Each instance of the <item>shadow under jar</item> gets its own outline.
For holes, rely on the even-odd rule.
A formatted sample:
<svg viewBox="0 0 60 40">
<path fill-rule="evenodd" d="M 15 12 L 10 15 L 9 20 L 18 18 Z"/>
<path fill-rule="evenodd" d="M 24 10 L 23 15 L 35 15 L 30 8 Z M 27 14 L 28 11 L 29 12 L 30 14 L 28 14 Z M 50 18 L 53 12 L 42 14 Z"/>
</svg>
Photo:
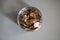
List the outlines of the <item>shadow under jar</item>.
<svg viewBox="0 0 60 40">
<path fill-rule="evenodd" d="M 27 31 L 33 31 L 38 29 L 39 27 L 40 29 L 42 15 L 41 14 L 41 13 L 37 8 L 33 7 L 25 7 L 21 10 L 20 10 L 17 17 L 17 21 L 21 28 Z"/>
</svg>

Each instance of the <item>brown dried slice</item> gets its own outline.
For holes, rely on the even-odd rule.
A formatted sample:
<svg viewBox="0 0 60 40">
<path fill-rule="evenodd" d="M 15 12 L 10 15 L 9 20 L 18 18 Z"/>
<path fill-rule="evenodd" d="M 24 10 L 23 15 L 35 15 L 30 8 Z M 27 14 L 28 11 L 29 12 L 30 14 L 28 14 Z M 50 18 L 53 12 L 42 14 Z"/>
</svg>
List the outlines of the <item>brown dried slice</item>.
<svg viewBox="0 0 60 40">
<path fill-rule="evenodd" d="M 30 20 L 26 20 L 26 24 L 30 25 L 28 24 L 30 24 Z"/>
<path fill-rule="evenodd" d="M 30 13 L 35 11 L 35 9 L 31 8 Z"/>
<path fill-rule="evenodd" d="M 34 23 L 40 20 L 38 19 L 30 19 L 31 24 L 32 23 Z"/>
<path fill-rule="evenodd" d="M 26 13 L 23 12 L 21 15 L 24 19 L 25 18 L 27 17 Z"/>
<path fill-rule="evenodd" d="M 33 13 L 30 13 L 30 16 L 34 18 L 38 18 L 38 16 L 35 12 L 31 12 Z"/>
<path fill-rule="evenodd" d="M 25 15 L 25 14 L 24 12 L 19 15 L 23 16 Z"/>
</svg>

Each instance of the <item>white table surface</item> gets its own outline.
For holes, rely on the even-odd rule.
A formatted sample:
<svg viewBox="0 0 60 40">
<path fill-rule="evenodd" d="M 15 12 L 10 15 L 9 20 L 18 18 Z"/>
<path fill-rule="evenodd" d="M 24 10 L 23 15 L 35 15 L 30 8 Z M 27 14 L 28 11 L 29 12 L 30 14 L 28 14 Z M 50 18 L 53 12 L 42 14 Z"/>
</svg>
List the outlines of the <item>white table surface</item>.
<svg viewBox="0 0 60 40">
<path fill-rule="evenodd" d="M 60 40 L 60 0 L 24 0 L 22 1 L 18 0 L 19 1 L 13 0 L 4 0 L 6 1 L 3 0 L 2 3 L 3 7 L 0 8 L 3 9 L 0 13 L 0 40 Z M 14 22 L 7 16 L 6 17 L 5 13 L 9 14 L 13 12 L 15 12 L 19 10 L 21 10 L 21 8 L 26 7 L 24 6 L 28 6 L 27 5 L 36 7 L 41 11 L 43 20 L 42 25 L 42 27 L 37 31 L 31 32 L 27 32 L 23 30 Z"/>
</svg>

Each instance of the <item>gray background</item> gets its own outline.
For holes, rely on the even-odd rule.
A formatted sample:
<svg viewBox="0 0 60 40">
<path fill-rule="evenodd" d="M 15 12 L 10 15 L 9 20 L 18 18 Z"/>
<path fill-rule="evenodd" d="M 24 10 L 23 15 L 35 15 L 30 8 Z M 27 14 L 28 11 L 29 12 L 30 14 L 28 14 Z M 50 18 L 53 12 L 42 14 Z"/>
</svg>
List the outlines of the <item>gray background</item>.
<svg viewBox="0 0 60 40">
<path fill-rule="evenodd" d="M 60 40 L 60 0 L 1 0 L 0 3 L 0 40 Z M 32 32 L 28 32 L 23 30 L 17 25 L 16 20 L 16 13 L 18 13 L 18 11 L 22 9 L 22 8 L 26 6 L 33 6 L 37 8 L 41 11 L 42 15 L 43 22 L 42 23 L 42 27 L 37 31 Z"/>
</svg>

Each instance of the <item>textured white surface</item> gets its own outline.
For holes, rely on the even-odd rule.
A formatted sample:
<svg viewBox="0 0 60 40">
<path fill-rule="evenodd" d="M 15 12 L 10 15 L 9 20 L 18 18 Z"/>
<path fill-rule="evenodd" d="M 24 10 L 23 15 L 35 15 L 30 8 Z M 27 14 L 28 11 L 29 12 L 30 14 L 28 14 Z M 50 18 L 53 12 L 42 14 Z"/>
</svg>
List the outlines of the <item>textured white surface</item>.
<svg viewBox="0 0 60 40">
<path fill-rule="evenodd" d="M 4 13 L 0 13 L 0 40 L 60 40 L 60 0 L 26 0 L 22 1 L 29 5 L 32 6 L 36 7 L 41 11 L 43 18 L 43 22 L 42 26 L 38 31 L 32 32 L 27 32 L 21 29 L 20 28 L 20 27 L 7 17 L 2 14 Z M 7 11 L 11 12 L 13 10 L 11 9 L 7 9 L 11 6 L 8 5 L 13 5 L 15 6 L 12 6 L 16 8 L 16 10 L 14 9 L 12 9 L 16 11 L 17 9 L 18 11 L 19 7 L 17 8 L 15 7 L 20 6 L 21 8 L 23 4 L 20 0 L 20 4 L 16 5 L 18 4 L 11 0 L 6 1 L 8 0 L 4 1 L 6 2 L 6 5 L 3 1 L 4 5 L 4 7 L 7 7 L 4 9 L 7 13 Z M 8 6 L 9 7 L 6 6 L 7 4 Z M 12 1 L 12 2 L 11 3 L 11 1 Z M 25 4 L 24 3 L 24 5 L 25 5 Z"/>
</svg>

